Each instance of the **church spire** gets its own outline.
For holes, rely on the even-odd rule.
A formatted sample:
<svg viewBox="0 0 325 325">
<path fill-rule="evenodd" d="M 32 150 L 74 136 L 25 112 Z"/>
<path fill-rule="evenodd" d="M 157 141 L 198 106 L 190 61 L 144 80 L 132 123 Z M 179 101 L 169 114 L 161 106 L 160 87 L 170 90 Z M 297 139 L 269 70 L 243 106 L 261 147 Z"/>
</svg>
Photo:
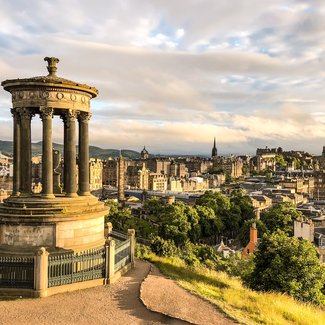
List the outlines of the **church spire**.
<svg viewBox="0 0 325 325">
<path fill-rule="evenodd" d="M 216 137 L 214 137 L 214 144 L 212 150 L 212 157 L 217 157 L 217 153 L 216 142 Z"/>
</svg>

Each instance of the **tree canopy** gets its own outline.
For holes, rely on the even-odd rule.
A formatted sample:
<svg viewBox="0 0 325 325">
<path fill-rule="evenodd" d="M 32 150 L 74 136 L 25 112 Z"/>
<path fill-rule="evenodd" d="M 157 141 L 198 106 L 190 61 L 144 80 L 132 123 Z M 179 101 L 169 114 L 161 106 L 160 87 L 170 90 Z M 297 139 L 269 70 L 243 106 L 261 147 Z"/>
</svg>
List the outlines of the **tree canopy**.
<svg viewBox="0 0 325 325">
<path fill-rule="evenodd" d="M 298 218 L 302 217 L 302 213 L 298 211 L 292 203 L 288 202 L 284 202 L 275 205 L 266 212 L 262 213 L 261 218 L 262 221 L 266 227 L 267 231 L 271 233 L 275 232 L 278 229 L 280 229 L 290 236 L 293 236 L 293 230 L 294 220 L 298 219 Z"/>
<path fill-rule="evenodd" d="M 265 234 L 259 246 L 254 258 L 255 266 L 249 280 L 249 284 L 252 289 L 264 291 L 276 291 L 289 294 L 297 299 L 308 302 L 321 303 L 324 301 L 324 296 L 321 291 L 324 285 L 325 277 L 325 271 L 318 258 L 315 246 L 311 243 L 305 240 L 287 236 L 283 231 L 279 230 L 269 235 Z"/>
</svg>

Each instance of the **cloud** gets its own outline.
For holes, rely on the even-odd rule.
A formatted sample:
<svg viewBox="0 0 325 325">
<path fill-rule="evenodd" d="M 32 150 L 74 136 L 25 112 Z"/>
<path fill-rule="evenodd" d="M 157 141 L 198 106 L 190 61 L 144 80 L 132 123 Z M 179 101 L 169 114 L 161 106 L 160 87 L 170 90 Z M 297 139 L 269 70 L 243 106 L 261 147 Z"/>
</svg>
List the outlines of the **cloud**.
<svg viewBox="0 0 325 325">
<path fill-rule="evenodd" d="M 236 2 L 236 11 L 233 2 L 208 0 L 151 1 L 147 0 L 118 2 L 97 0 L 91 3 L 85 0 L 57 1 L 0 1 L 0 80 L 46 74 L 43 56 L 56 56 L 60 58 L 58 74 L 63 77 L 96 86 L 99 90 L 99 96 L 93 102 L 93 116 L 91 126 L 91 140 L 93 144 L 109 147 L 126 147 L 139 148 L 145 143 L 155 151 L 210 152 L 211 140 L 215 135 L 228 152 L 251 150 L 255 145 L 277 143 L 284 147 L 291 145 L 298 139 L 302 149 L 316 151 L 323 146 L 324 132 L 324 105 L 325 95 L 323 91 L 325 80 L 324 48 L 325 30 L 325 3 L 321 1 L 274 0 L 269 2 L 254 0 Z M 12 132 L 8 126 L 10 101 L 10 95 L 1 89 L 0 94 L 0 137 L 9 139 Z M 33 138 L 40 138 L 41 124 L 33 122 Z M 59 121 L 53 137 L 58 141 L 62 140 L 62 132 Z"/>
</svg>

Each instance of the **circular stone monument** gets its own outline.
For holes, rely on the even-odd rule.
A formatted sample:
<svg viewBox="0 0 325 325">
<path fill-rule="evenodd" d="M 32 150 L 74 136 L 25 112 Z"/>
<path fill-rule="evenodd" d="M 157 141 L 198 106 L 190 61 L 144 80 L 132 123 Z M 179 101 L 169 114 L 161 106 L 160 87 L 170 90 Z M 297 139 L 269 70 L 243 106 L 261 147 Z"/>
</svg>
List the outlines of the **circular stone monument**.
<svg viewBox="0 0 325 325">
<path fill-rule="evenodd" d="M 1 86 L 12 95 L 12 105 L 14 149 L 13 191 L 11 196 L 0 205 L 0 251 L 33 250 L 38 246 L 42 246 L 51 249 L 61 248 L 79 251 L 98 247 L 104 245 L 104 216 L 108 213 L 108 209 L 89 192 L 89 141 L 88 126 L 91 115 L 90 110 L 90 100 L 97 96 L 98 92 L 96 88 L 61 78 L 56 75 L 58 59 L 53 57 L 46 57 L 49 75 L 23 79 L 15 79 L 3 81 Z M 38 115 L 42 119 L 42 194 L 32 194 L 32 181 L 31 120 Z M 54 191 L 53 177 L 57 174 L 53 165 L 52 140 L 52 119 L 57 116 L 63 120 L 64 138 L 64 152 L 63 193 Z M 76 142 L 76 122 L 78 122 L 78 183 L 77 185 Z"/>
</svg>

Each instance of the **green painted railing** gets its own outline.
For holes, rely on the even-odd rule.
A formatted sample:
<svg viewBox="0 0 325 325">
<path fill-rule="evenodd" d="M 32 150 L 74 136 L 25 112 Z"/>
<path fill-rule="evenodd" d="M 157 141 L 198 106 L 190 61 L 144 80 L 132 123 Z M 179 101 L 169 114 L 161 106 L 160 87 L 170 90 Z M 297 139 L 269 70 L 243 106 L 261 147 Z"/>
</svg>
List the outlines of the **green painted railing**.
<svg viewBox="0 0 325 325">
<path fill-rule="evenodd" d="M 24 257 L 4 256 L 0 256 L 0 288 L 23 288 L 34 289 L 34 257 Z"/>
<path fill-rule="evenodd" d="M 102 248 L 93 249 L 78 253 L 69 253 L 49 255 L 48 264 L 48 287 L 51 287 L 80 282 L 101 278 L 105 277 L 105 247 L 100 247 Z"/>
<path fill-rule="evenodd" d="M 115 250 L 115 260 L 114 271 L 116 272 L 118 271 L 126 265 L 131 262 L 131 250 L 130 239 L 128 239 L 121 242 L 120 242 L 116 245 Z"/>
</svg>

